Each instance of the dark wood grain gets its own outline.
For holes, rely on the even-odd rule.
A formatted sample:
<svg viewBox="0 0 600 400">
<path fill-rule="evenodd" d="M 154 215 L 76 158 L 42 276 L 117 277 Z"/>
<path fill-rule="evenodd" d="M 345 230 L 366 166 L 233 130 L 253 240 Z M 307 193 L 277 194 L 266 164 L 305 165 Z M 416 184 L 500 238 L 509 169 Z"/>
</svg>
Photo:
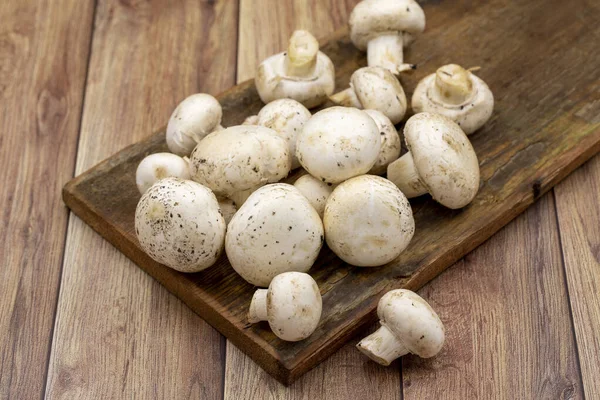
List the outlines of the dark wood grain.
<svg viewBox="0 0 600 400">
<path fill-rule="evenodd" d="M 599 12 L 587 2 L 566 3 L 559 1 L 536 2 L 499 0 L 483 2 L 464 1 L 426 3 L 425 10 L 430 21 L 435 21 L 411 48 L 408 57 L 422 66 L 414 75 L 402 77 L 405 87 L 410 94 L 417 81 L 440 65 L 452 61 L 466 66 L 483 65 L 479 75 L 488 83 L 496 95 L 495 113 L 487 125 L 471 138 L 481 164 L 481 190 L 472 204 L 463 210 L 449 212 L 426 197 L 413 201 L 417 230 L 410 248 L 395 261 L 382 268 L 360 269 L 345 265 L 325 248 L 311 271 L 321 288 L 324 302 L 324 313 L 319 327 L 309 339 L 298 343 L 283 343 L 261 325 L 247 326 L 245 315 L 253 289 L 234 273 L 224 257 L 210 270 L 190 275 L 180 274 L 155 263 L 139 249 L 133 230 L 133 213 L 139 196 L 133 183 L 135 167 L 144 155 L 165 148 L 161 132 L 121 152 L 70 183 L 64 190 L 64 201 L 90 225 L 225 335 L 269 372 L 284 382 L 289 383 L 324 359 L 374 319 L 374 310 L 381 293 L 395 287 L 419 288 L 488 238 L 600 149 L 600 123 L 582 112 L 599 98 L 600 71 L 596 67 L 600 56 L 595 52 L 600 26 L 590 23 Z M 235 125 L 262 107 L 250 80 L 219 96 L 224 108 L 224 125 Z M 322 48 L 336 63 L 338 87 L 344 87 L 352 71 L 365 63 L 364 55 L 356 51 L 342 30 Z M 574 60 L 585 58 L 576 68 L 572 68 Z"/>
</svg>

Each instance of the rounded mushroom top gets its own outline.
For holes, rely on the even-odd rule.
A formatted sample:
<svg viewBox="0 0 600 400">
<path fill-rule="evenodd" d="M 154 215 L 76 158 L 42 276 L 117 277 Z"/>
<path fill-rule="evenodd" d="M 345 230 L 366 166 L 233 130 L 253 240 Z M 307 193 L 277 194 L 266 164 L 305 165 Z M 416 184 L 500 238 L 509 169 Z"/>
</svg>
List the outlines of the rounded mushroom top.
<svg viewBox="0 0 600 400">
<path fill-rule="evenodd" d="M 363 111 L 353 108 L 335 106 L 322 110 L 315 114 L 305 125 L 297 140 L 296 154 L 301 164 L 310 174 L 326 183 L 338 183 L 355 176 L 367 173 L 377 160 L 381 146 L 380 134 L 376 124 L 371 117 Z"/>
<path fill-rule="evenodd" d="M 306 174 L 297 179 L 294 183 L 294 185 L 308 200 L 322 219 L 326 202 L 333 189 L 333 184 L 328 184 L 316 178 L 309 174 Z"/>
<path fill-rule="evenodd" d="M 189 155 L 196 145 L 207 135 L 216 129 L 220 125 L 222 117 L 222 109 L 220 104 L 213 96 L 202 93 L 189 96 L 185 99 L 176 107 L 169 120 L 166 132 L 166 142 L 171 152 L 181 156 L 185 156 Z"/>
<path fill-rule="evenodd" d="M 376 110 L 364 110 L 376 123 L 380 133 L 381 143 L 381 148 L 378 159 L 372 168 L 368 173 L 375 175 L 380 175 L 385 173 L 389 164 L 399 158 L 401 151 L 401 140 L 397 130 L 390 120 L 382 113 Z"/>
<path fill-rule="evenodd" d="M 377 110 L 381 112 L 390 119 L 393 124 L 399 123 L 404 116 L 407 108 L 407 102 L 405 93 L 398 79 L 387 69 L 381 67 L 373 66 L 371 67 L 364 67 L 357 70 L 352 74 L 350 85 L 354 90 L 363 108 Z"/>
<path fill-rule="evenodd" d="M 274 333 L 280 338 L 287 341 L 297 341 L 305 339 L 313 333 L 320 320 L 322 309 L 322 298 L 317 284 L 310 275 L 300 272 L 287 272 L 278 275 L 271 281 L 267 295 L 267 315 L 269 324 Z"/>
<path fill-rule="evenodd" d="M 174 177 L 182 179 L 190 179 L 188 161 L 181 157 L 171 153 L 154 153 L 144 158 L 140 163 L 136 171 L 136 184 L 141 194 L 145 193 L 153 184 L 162 179 L 169 177 Z"/>
<path fill-rule="evenodd" d="M 363 0 L 355 6 L 350 16 L 349 22 L 351 41 L 361 50 L 366 50 L 369 41 L 380 35 L 395 32 L 406 32 L 410 34 L 417 34 L 423 32 L 425 28 L 425 16 L 424 12 L 417 2 L 413 0 Z"/>
<path fill-rule="evenodd" d="M 447 207 L 455 209 L 463 207 L 472 201 L 479 188 L 480 171 L 477 156 L 468 138 L 458 125 L 447 117 L 437 114 L 425 112 L 413 115 L 407 122 L 404 129 L 405 140 L 408 148 L 412 155 L 416 169 L 422 182 L 435 200 Z"/>
<path fill-rule="evenodd" d="M 288 147 L 287 142 L 270 129 L 265 127 L 250 125 L 239 125 L 222 130 L 210 134 L 197 145 L 190 157 L 190 173 L 193 180 L 205 185 L 211 189 L 218 195 L 228 197 L 237 192 L 257 187 L 263 184 L 278 181 L 283 178 L 289 173 L 291 165 L 291 158 Z"/>
<path fill-rule="evenodd" d="M 445 337 L 444 326 L 436 313 L 426 301 L 414 292 L 403 289 L 397 289 L 387 293 L 379 300 L 377 311 L 381 324 L 391 330 L 399 341 L 412 353 L 424 358 L 432 357 L 440 351 L 444 343 Z"/>
<path fill-rule="evenodd" d="M 451 64 L 440 67 L 434 74 L 429 75 L 421 80 L 415 89 L 412 99 L 412 108 L 416 113 L 425 111 L 444 115 L 456 122 L 467 135 L 473 133 L 489 120 L 493 112 L 494 100 L 493 94 L 486 83 L 471 72 L 455 64 Z"/>
</svg>

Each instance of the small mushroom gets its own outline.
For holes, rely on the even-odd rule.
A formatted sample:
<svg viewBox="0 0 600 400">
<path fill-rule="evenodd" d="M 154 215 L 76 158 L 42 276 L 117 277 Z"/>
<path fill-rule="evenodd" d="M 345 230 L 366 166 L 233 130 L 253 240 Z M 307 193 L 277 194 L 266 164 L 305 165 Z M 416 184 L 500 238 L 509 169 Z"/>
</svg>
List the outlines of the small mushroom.
<svg viewBox="0 0 600 400">
<path fill-rule="evenodd" d="M 304 272 L 308 271 L 316 259 L 323 243 L 323 226 L 318 214 L 305 197 L 293 185 L 278 183 L 264 186 L 253 193 L 240 208 L 229 223 L 225 243 L 227 255 L 234 270 L 250 283 L 262 287 L 267 287 L 273 278 L 281 273 L 291 271 Z"/>
<path fill-rule="evenodd" d="M 141 194 L 143 194 L 155 183 L 161 179 L 169 177 L 175 177 L 186 180 L 190 178 L 188 160 L 171 153 L 155 153 L 144 158 L 140 163 L 136 171 L 136 184 Z"/>
<path fill-rule="evenodd" d="M 403 48 L 408 46 L 413 40 L 415 35 L 422 33 L 425 28 L 425 14 L 417 2 L 413 0 L 363 0 L 355 6 L 350 16 L 349 23 L 351 40 L 357 48 L 363 51 L 367 50 L 368 66 L 378 66 L 391 70 L 394 74 L 415 68 L 414 64 L 405 64 L 403 58 Z"/>
<path fill-rule="evenodd" d="M 141 198 L 135 211 L 135 231 L 141 247 L 154 260 L 182 272 L 196 272 L 206 269 L 216 262 L 223 249 L 226 227 L 217 199 L 209 189 L 202 185 L 192 181 L 175 178 L 166 178 L 155 183 Z"/>
<path fill-rule="evenodd" d="M 253 296 L 248 315 L 248 322 L 252 324 L 267 320 L 271 329 L 276 336 L 285 341 L 299 341 L 307 338 L 314 332 L 320 320 L 322 309 L 322 300 L 318 286 L 310 275 L 300 272 L 285 272 L 274 277 L 267 289 L 258 289 Z"/>
<path fill-rule="evenodd" d="M 363 111 L 354 108 L 342 107 L 331 107 L 318 112 L 306 123 L 298 138 L 296 146 L 296 155 L 301 164 L 310 174 L 326 183 L 338 183 L 355 176 L 367 173 L 373 166 L 377 160 L 381 146 L 380 134 L 376 124 L 371 117 Z"/>
<path fill-rule="evenodd" d="M 388 166 L 387 177 L 410 199 L 430 192 L 434 200 L 447 207 L 453 209 L 461 208 L 470 203 L 478 192 L 480 175 L 478 160 L 475 152 L 468 138 L 458 125 L 447 117 L 437 114 L 425 112 L 413 115 L 407 122 L 404 129 L 404 136 L 409 152 L 405 154 Z"/>
<path fill-rule="evenodd" d="M 456 122 L 467 135 L 472 134 L 487 122 L 492 115 L 494 104 L 494 98 L 492 92 L 484 81 L 472 73 L 471 70 L 467 70 L 456 64 L 450 64 L 441 67 L 434 73 L 422 79 L 417 86 L 412 98 L 412 108 L 415 113 L 424 112 L 430 112 L 443 115 Z"/>
<path fill-rule="evenodd" d="M 245 118 L 245 119 L 242 123 L 242 125 L 258 125 L 258 115 L 252 115 Z"/>
<path fill-rule="evenodd" d="M 307 174 L 302 176 L 295 181 L 294 186 L 305 196 L 322 219 L 326 202 L 333 189 L 333 185 L 321 181 L 309 174 Z"/>
<path fill-rule="evenodd" d="M 374 361 L 382 365 L 387 366 L 394 360 L 409 353 L 415 354 L 422 358 L 429 358 L 434 356 L 442 349 L 445 339 L 444 327 L 437 314 L 425 300 L 411 290 L 397 289 L 388 292 L 379 301 L 377 311 L 381 326 L 377 331 L 361 340 L 357 345 L 357 349 Z"/>
<path fill-rule="evenodd" d="M 269 128 L 251 125 L 242 125 L 232 127 L 210 134 L 199 143 L 190 156 L 190 171 L 191 179 L 208 187 L 218 195 L 230 198 L 234 193 L 258 187 L 267 183 L 276 182 L 285 177 L 290 172 L 291 160 L 287 142 Z"/>
<path fill-rule="evenodd" d="M 237 208 L 240 208 L 245 202 L 252 193 L 258 189 L 266 184 L 267 183 L 265 183 L 248 189 L 232 193 L 229 197 L 235 204 Z"/>
<path fill-rule="evenodd" d="M 389 118 L 393 124 L 399 123 L 403 118 L 406 112 L 407 106 L 406 96 L 400 82 L 386 69 L 379 67 L 365 67 L 357 70 L 352 74 L 350 82 L 350 87 L 330 97 L 330 99 L 333 103 L 349 107 L 353 107 L 361 109 L 371 109 L 379 111 Z"/>
<path fill-rule="evenodd" d="M 377 161 L 369 172 L 369 174 L 377 175 L 381 175 L 385 173 L 389 164 L 399 158 L 401 151 L 401 142 L 400 137 L 396 129 L 390 120 L 380 112 L 376 110 L 364 110 L 376 123 L 381 136 L 381 149 Z"/>
<path fill-rule="evenodd" d="M 183 100 L 175 109 L 170 118 L 167 126 L 166 135 L 166 140 L 169 150 L 173 153 L 182 156 L 188 156 L 199 142 L 206 136 L 213 131 L 221 129 L 222 109 L 218 101 L 211 95 L 202 93 L 192 95 Z"/>
<path fill-rule="evenodd" d="M 402 192 L 391 182 L 381 177 L 372 175 L 364 175 L 347 180 L 340 184 L 332 193 L 326 203 L 323 219 L 327 244 L 336 255 L 349 264 L 362 267 L 371 267 L 383 265 L 395 259 L 408 245 L 413 237 L 415 226 L 411 206 Z"/>
<path fill-rule="evenodd" d="M 237 211 L 237 209 L 236 205 L 233 200 L 225 198 L 218 198 L 218 204 L 226 224 L 227 226 Z"/>
<path fill-rule="evenodd" d="M 296 30 L 290 38 L 287 51 L 272 56 L 264 60 L 259 66 L 256 74 L 255 83 L 259 96 L 264 103 L 269 103 L 277 99 L 286 98 L 294 99 L 308 108 L 316 107 L 326 101 L 328 96 L 332 94 L 335 88 L 335 77 L 334 66 L 329 57 L 319 51 L 319 45 L 317 41 L 309 32 L 302 30 Z"/>
</svg>

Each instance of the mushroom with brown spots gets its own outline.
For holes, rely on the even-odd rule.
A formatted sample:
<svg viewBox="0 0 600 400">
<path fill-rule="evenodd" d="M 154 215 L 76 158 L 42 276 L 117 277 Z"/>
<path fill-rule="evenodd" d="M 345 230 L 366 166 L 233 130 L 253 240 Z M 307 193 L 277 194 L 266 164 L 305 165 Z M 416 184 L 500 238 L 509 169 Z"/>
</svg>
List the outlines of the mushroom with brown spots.
<svg viewBox="0 0 600 400">
<path fill-rule="evenodd" d="M 190 178 L 188 159 L 171 153 L 155 153 L 144 158 L 140 163 L 136 171 L 136 184 L 141 194 L 143 194 L 155 183 L 161 179 L 169 177 L 174 177 L 186 180 Z"/>
</svg>

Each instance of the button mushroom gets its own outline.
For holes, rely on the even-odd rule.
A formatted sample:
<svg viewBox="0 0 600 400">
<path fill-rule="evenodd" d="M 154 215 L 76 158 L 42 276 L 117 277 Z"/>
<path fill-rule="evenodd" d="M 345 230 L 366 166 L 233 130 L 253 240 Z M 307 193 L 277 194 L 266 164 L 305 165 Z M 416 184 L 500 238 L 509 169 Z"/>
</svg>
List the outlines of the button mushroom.
<svg viewBox="0 0 600 400">
<path fill-rule="evenodd" d="M 173 178 L 166 178 L 156 183 L 141 197 L 135 212 L 135 229 L 141 248 L 154 260 L 182 272 L 195 272 L 203 270 L 214 264 L 222 252 L 226 226 L 216 198 L 209 189 L 195 182 Z"/>
<path fill-rule="evenodd" d="M 222 108 L 218 101 L 211 95 L 201 93 L 192 95 L 183 100 L 175 109 L 170 118 L 167 126 L 166 135 L 166 140 L 169 150 L 173 153 L 182 156 L 188 156 L 199 142 L 210 133 L 216 130 L 223 129 L 220 125 L 222 117 Z"/>
<path fill-rule="evenodd" d="M 290 172 L 291 158 L 286 141 L 278 136 L 273 130 L 263 127 L 251 125 L 241 125 L 232 127 L 210 134 L 199 143 L 190 156 L 190 171 L 191 179 L 208 187 L 220 196 L 229 197 L 234 193 L 258 187 L 264 184 L 278 181 L 286 176 Z"/>
<path fill-rule="evenodd" d="M 365 354 L 374 361 L 385 366 L 389 365 L 392 361 L 409 353 L 415 354 L 422 358 L 429 358 L 435 356 L 441 349 L 444 343 L 445 337 L 444 327 L 438 316 L 426 301 L 412 291 L 398 288 L 387 293 L 380 299 L 377 310 L 381 325 L 377 331 L 361 340 L 357 345 L 358 350 Z"/>
<path fill-rule="evenodd" d="M 465 134 L 457 124 L 448 118 L 441 115 L 424 112 L 412 116 L 407 122 L 404 129 L 404 136 L 409 152 L 405 154 L 388 166 L 387 177 L 409 198 L 415 197 L 428 193 L 437 201 L 448 208 L 455 209 L 461 208 L 470 203 L 478 192 L 480 174 L 477 156 L 470 142 Z"/>
<path fill-rule="evenodd" d="M 380 133 L 381 143 L 381 149 L 377 160 L 369 173 L 375 175 L 380 175 L 385 173 L 389 164 L 399 158 L 401 150 L 401 142 L 400 137 L 396 129 L 389 119 L 379 111 L 373 110 L 364 110 L 375 122 Z"/>
<path fill-rule="evenodd" d="M 340 184 L 332 193 L 326 203 L 323 220 L 326 240 L 329 247 L 336 255 L 349 264 L 362 267 L 371 267 L 383 265 L 393 260 L 407 247 L 413 236 L 415 227 L 411 206 L 402 192 L 391 182 L 379 176 L 365 175 L 347 180 Z"/>
<path fill-rule="evenodd" d="M 188 160 L 171 153 L 155 153 L 144 158 L 140 163 L 136 171 L 136 184 L 141 194 L 143 194 L 155 183 L 159 180 L 168 177 L 175 177 L 186 180 L 190 178 Z"/>
<path fill-rule="evenodd" d="M 334 66 L 329 57 L 319 51 L 319 45 L 317 41 L 309 32 L 302 30 L 296 30 L 290 38 L 287 51 L 272 56 L 264 60 L 259 66 L 256 74 L 255 83 L 258 93 L 264 103 L 269 103 L 277 99 L 286 98 L 294 99 L 308 108 L 316 107 L 326 101 L 327 97 L 332 94 L 335 88 L 335 77 Z"/>
<path fill-rule="evenodd" d="M 333 189 L 333 185 L 325 183 L 317 179 L 309 174 L 307 174 L 302 176 L 295 181 L 294 186 L 305 196 L 322 219 L 326 202 Z"/>
<path fill-rule="evenodd" d="M 380 134 L 376 124 L 371 117 L 363 111 L 354 108 L 340 107 L 331 107 L 318 112 L 306 123 L 298 138 L 296 148 L 296 155 L 301 164 L 310 174 L 326 183 L 338 183 L 355 176 L 367 173 L 373 166 L 377 160 L 381 146 Z"/>
<path fill-rule="evenodd" d="M 278 183 L 264 186 L 252 194 L 234 216 L 228 226 L 226 238 L 226 252 L 233 269 L 250 283 L 257 286 L 266 287 L 277 274 L 290 271 L 306 272 L 313 264 L 320 250 L 323 240 L 323 226 L 318 214 L 305 197 L 293 185 Z"/>
<path fill-rule="evenodd" d="M 494 100 L 493 94 L 485 82 L 470 71 L 454 63 L 440 67 L 435 73 L 423 78 L 417 86 L 412 98 L 412 107 L 415 113 L 422 112 L 430 112 L 443 115 L 455 121 L 468 136 L 485 124 L 492 115 Z"/>
<path fill-rule="evenodd" d="M 322 300 L 318 286 L 310 275 L 300 272 L 287 272 L 278 275 L 272 280 L 267 289 L 258 289 L 253 296 L 248 315 L 248 322 L 253 324 L 262 321 L 267 321 L 275 335 L 284 341 L 299 341 L 307 338 L 314 332 L 320 320 L 322 309 Z"/>
<path fill-rule="evenodd" d="M 403 63 L 403 48 L 408 46 L 412 42 L 414 35 L 422 33 L 425 28 L 425 15 L 421 7 L 413 0 L 363 0 L 355 6 L 350 16 L 349 22 L 351 39 L 357 48 L 363 51 L 367 50 L 368 66 L 379 66 L 390 70 L 396 74 L 404 70 L 414 69 L 415 65 Z"/>
<path fill-rule="evenodd" d="M 225 198 L 218 198 L 218 201 L 219 207 L 224 218 L 226 224 L 228 224 L 237 211 L 237 209 L 236 205 L 233 200 Z"/>
<path fill-rule="evenodd" d="M 407 108 L 407 100 L 403 89 L 399 81 L 386 69 L 378 67 L 365 67 L 357 70 L 352 74 L 350 82 L 350 87 L 330 97 L 330 100 L 335 104 L 362 109 L 373 109 L 381 112 L 395 124 L 399 123 L 404 116 Z"/>
</svg>

